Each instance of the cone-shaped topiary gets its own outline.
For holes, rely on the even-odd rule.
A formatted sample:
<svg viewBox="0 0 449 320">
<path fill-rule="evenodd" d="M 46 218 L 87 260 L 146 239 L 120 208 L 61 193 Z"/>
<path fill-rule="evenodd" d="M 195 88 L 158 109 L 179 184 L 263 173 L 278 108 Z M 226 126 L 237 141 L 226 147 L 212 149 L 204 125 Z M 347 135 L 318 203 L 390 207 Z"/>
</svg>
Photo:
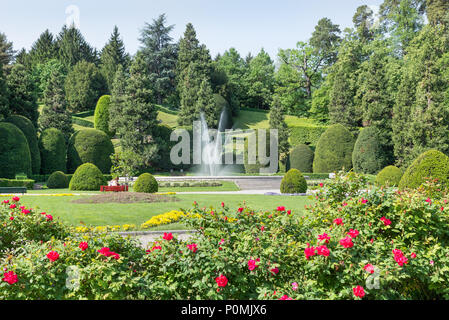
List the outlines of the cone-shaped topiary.
<svg viewBox="0 0 449 320">
<path fill-rule="evenodd" d="M 158 192 L 158 183 L 156 179 L 152 175 L 148 173 L 145 173 L 138 177 L 138 178 L 133 187 L 134 192 L 143 193 L 154 193 Z"/>
<path fill-rule="evenodd" d="M 305 173 L 313 173 L 313 167 L 314 153 L 310 147 L 304 144 L 300 144 L 294 148 L 291 152 L 289 156 L 289 168 L 298 170 Z"/>
<path fill-rule="evenodd" d="M 330 173 L 342 170 L 343 168 L 348 172 L 352 167 L 352 154 L 354 147 L 354 138 L 351 132 L 346 128 L 340 124 L 335 124 L 328 128 L 319 139 L 315 152 L 315 156 L 313 166 L 313 173 Z"/>
<path fill-rule="evenodd" d="M 69 184 L 69 181 L 67 177 L 64 173 L 60 171 L 55 171 L 57 172 L 52 173 L 48 179 L 47 182 L 47 187 L 50 189 L 63 189 L 68 188 Z"/>
<path fill-rule="evenodd" d="M 283 179 L 281 183 L 281 193 L 284 194 L 293 194 L 306 193 L 307 191 L 307 183 L 304 177 L 300 171 L 296 169 L 290 169 L 286 174 Z"/>
<path fill-rule="evenodd" d="M 388 164 L 385 155 L 385 153 L 382 149 L 382 147 L 379 142 L 379 137 L 377 129 L 373 127 L 365 127 L 360 133 L 355 144 L 354 149 L 352 156 L 352 160 L 354 169 L 357 173 L 373 174 L 377 173 Z"/>
<path fill-rule="evenodd" d="M 15 175 L 19 173 L 25 173 L 28 177 L 32 174 L 31 156 L 27 140 L 23 132 L 16 126 L 10 123 L 2 122 L 4 123 L 0 123 L 0 178 L 15 179 Z"/>
<path fill-rule="evenodd" d="M 394 187 L 398 186 L 402 176 L 402 171 L 398 168 L 394 166 L 387 166 L 377 174 L 375 183 L 377 186 Z"/>
<path fill-rule="evenodd" d="M 80 166 L 75 172 L 70 182 L 69 187 L 70 190 L 79 191 L 99 191 L 101 186 L 106 184 L 106 180 L 101 172 L 95 165 L 90 163 L 87 163 Z"/>
<path fill-rule="evenodd" d="M 55 128 L 49 128 L 42 132 L 39 139 L 38 143 L 41 155 L 41 174 L 51 174 L 56 171 L 60 171 L 65 172 L 67 168 L 66 167 L 66 159 L 67 149 L 64 134 L 59 130 Z"/>
<path fill-rule="evenodd" d="M 449 182 L 449 157 L 437 150 L 429 150 L 420 155 L 407 169 L 400 180 L 399 187 L 400 189 L 409 188 L 417 188 L 428 178 L 438 179 L 446 188 Z"/>
<path fill-rule="evenodd" d="M 100 130 L 92 129 L 85 129 L 77 132 L 71 137 L 68 144 L 67 157 L 67 167 L 69 173 L 73 173 L 78 167 L 84 163 L 91 163 L 95 165 L 100 169 L 102 173 L 107 174 L 109 173 L 112 165 L 110 156 L 114 153 L 114 147 L 108 135 Z"/>
<path fill-rule="evenodd" d="M 115 133 L 110 131 L 109 122 L 109 118 L 110 114 L 109 112 L 111 101 L 111 96 L 109 95 L 104 95 L 98 100 L 97 105 L 95 111 L 94 121 L 94 125 L 95 129 L 99 130 L 104 132 L 110 137 L 114 136 Z"/>
<path fill-rule="evenodd" d="M 23 116 L 17 115 L 13 115 L 8 117 L 5 121 L 13 124 L 19 128 L 24 134 L 27 140 L 29 147 L 31 156 L 32 166 L 32 174 L 39 174 L 41 167 L 41 159 L 38 144 L 37 132 L 35 127 L 31 121 L 27 118 Z"/>
</svg>

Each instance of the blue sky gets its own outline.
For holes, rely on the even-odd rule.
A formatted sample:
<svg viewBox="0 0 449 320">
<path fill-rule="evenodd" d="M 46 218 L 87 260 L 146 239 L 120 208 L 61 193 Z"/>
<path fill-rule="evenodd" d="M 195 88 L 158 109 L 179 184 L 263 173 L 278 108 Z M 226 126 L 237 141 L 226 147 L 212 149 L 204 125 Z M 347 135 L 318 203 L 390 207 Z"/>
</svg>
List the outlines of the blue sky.
<svg viewBox="0 0 449 320">
<path fill-rule="evenodd" d="M 80 29 L 89 43 L 100 50 L 107 41 L 115 24 L 118 26 L 128 52 L 134 54 L 139 47 L 139 32 L 146 22 L 150 22 L 161 13 L 166 13 L 169 24 L 175 24 L 173 38 L 177 40 L 181 37 L 188 21 L 194 25 L 200 42 L 206 44 L 213 56 L 234 46 L 245 57 L 250 51 L 254 56 L 262 47 L 275 59 L 279 48 L 293 48 L 298 41 L 308 41 L 320 17 L 328 17 L 343 28 L 352 26 L 352 17 L 357 7 L 364 4 L 374 7 L 379 6 L 384 0 L 271 0 L 142 0 L 41 0 L 37 1 L 21 0 L 2 0 L 2 9 L 0 13 L 0 31 L 6 34 L 9 40 L 13 41 L 15 49 L 30 48 L 32 44 L 47 27 L 54 34 L 58 33 L 71 14 L 66 14 L 66 10 L 71 4 L 79 8 Z"/>
</svg>

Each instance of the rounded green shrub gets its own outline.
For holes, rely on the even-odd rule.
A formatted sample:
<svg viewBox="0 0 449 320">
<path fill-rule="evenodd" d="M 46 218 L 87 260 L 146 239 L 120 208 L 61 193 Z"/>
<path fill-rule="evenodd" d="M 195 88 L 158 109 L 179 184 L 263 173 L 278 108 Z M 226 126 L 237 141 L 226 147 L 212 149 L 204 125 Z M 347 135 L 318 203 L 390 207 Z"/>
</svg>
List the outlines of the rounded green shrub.
<svg viewBox="0 0 449 320">
<path fill-rule="evenodd" d="M 402 176 L 402 171 L 398 168 L 394 166 L 388 166 L 383 169 L 377 174 L 375 184 L 378 186 L 385 186 L 394 187 L 398 186 Z"/>
<path fill-rule="evenodd" d="M 299 170 L 295 169 L 290 169 L 286 174 L 283 179 L 281 183 L 281 193 L 284 194 L 293 194 L 306 193 L 307 191 L 307 182 L 303 175 Z"/>
<path fill-rule="evenodd" d="M 112 164 L 110 156 L 114 153 L 114 147 L 108 135 L 100 130 L 92 129 L 85 129 L 77 132 L 71 137 L 68 144 L 67 157 L 67 167 L 69 173 L 73 173 L 78 167 L 84 163 L 91 163 L 95 165 L 100 169 L 102 173 L 106 174 L 110 173 Z"/>
<path fill-rule="evenodd" d="M 437 150 L 429 150 L 420 155 L 407 169 L 400 180 L 399 187 L 400 189 L 409 188 L 417 188 L 428 178 L 438 179 L 446 188 L 449 181 L 449 157 Z"/>
<path fill-rule="evenodd" d="M 0 178 L 15 179 L 15 175 L 18 173 L 22 173 L 27 174 L 28 177 L 31 176 L 32 171 L 31 156 L 27 140 L 23 132 L 16 126 L 10 123 L 2 122 L 4 123 L 0 123 Z"/>
<path fill-rule="evenodd" d="M 49 128 L 42 132 L 39 139 L 38 145 L 40 150 L 41 156 L 41 174 L 51 174 L 56 171 L 60 171 L 64 172 L 67 170 L 66 165 L 66 159 L 67 149 L 64 134 L 59 130 L 55 128 Z"/>
<path fill-rule="evenodd" d="M 341 124 L 335 124 L 328 128 L 319 139 L 315 152 L 313 167 L 313 173 L 330 173 L 342 170 L 343 168 L 348 172 L 352 167 L 352 154 L 354 147 L 354 138 L 351 132 Z"/>
<path fill-rule="evenodd" d="M 111 100 L 111 96 L 109 95 L 104 95 L 98 100 L 97 105 L 95 110 L 94 121 L 94 125 L 95 129 L 99 130 L 104 132 L 110 137 L 114 136 L 115 133 L 110 131 L 109 126 L 109 112 Z"/>
<path fill-rule="evenodd" d="M 313 173 L 313 167 L 314 153 L 310 147 L 304 144 L 302 144 L 295 147 L 291 152 L 289 156 L 289 168 L 298 170 L 302 172 L 309 173 Z"/>
<path fill-rule="evenodd" d="M 24 134 L 27 140 L 29 147 L 31 156 L 32 168 L 32 174 L 39 174 L 41 167 L 41 159 L 38 144 L 37 132 L 35 127 L 31 121 L 27 118 L 23 116 L 17 115 L 13 115 L 8 117 L 5 121 L 13 124 L 21 130 Z"/>
<path fill-rule="evenodd" d="M 47 182 L 47 187 L 50 189 L 64 189 L 68 187 L 69 185 L 69 181 L 67 177 L 64 173 L 60 171 L 55 171 L 57 172 L 52 173 L 48 179 Z"/>
<path fill-rule="evenodd" d="M 372 127 L 365 127 L 360 133 L 356 141 L 353 152 L 352 157 L 353 166 L 355 171 L 359 173 L 370 174 L 375 174 L 377 173 L 388 164 L 388 161 L 379 142 L 379 138 L 378 133 L 376 128 Z"/>
<path fill-rule="evenodd" d="M 98 167 L 93 164 L 89 163 L 85 163 L 78 168 L 75 172 L 71 180 L 70 179 L 69 189 L 75 191 L 99 191 L 101 186 L 106 184 L 106 180 L 101 172 Z"/>
<path fill-rule="evenodd" d="M 133 191 L 140 193 L 154 193 L 158 192 L 158 183 L 154 176 L 148 173 L 145 173 L 138 177 L 138 178 L 133 187 Z"/>
</svg>

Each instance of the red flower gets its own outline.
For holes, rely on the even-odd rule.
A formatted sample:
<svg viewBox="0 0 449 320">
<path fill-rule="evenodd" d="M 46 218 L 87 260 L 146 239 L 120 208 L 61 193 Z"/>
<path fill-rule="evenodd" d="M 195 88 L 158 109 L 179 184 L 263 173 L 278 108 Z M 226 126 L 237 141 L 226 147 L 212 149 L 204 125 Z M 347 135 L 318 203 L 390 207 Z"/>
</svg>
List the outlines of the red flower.
<svg viewBox="0 0 449 320">
<path fill-rule="evenodd" d="M 349 234 L 352 238 L 356 238 L 359 234 L 359 231 L 357 230 L 350 229 L 349 233 L 348 231 L 348 236 Z"/>
<path fill-rule="evenodd" d="M 224 201 L 223 203 L 222 201 L 221 205 L 224 209 L 225 206 Z"/>
<path fill-rule="evenodd" d="M 430 204 L 432 203 L 430 202 L 432 202 L 430 198 L 427 198 L 425 201 Z"/>
<path fill-rule="evenodd" d="M 197 248 L 197 244 L 194 243 L 194 244 L 187 245 L 188 249 L 192 251 L 194 253 L 198 250 Z"/>
<path fill-rule="evenodd" d="M 239 208 L 238 211 L 240 213 L 242 213 L 244 209 L 245 208 Z"/>
<path fill-rule="evenodd" d="M 223 275 L 221 275 L 215 279 L 216 282 L 219 287 L 226 287 L 228 283 L 228 279 Z"/>
<path fill-rule="evenodd" d="M 324 233 L 323 234 L 318 236 L 318 240 L 320 241 L 324 241 L 323 240 L 327 243 L 329 243 L 330 237 L 328 234 Z"/>
<path fill-rule="evenodd" d="M 11 285 L 15 284 L 18 280 L 18 276 L 12 271 L 4 273 L 4 277 L 3 277 L 2 281 L 6 282 L 10 285 Z"/>
<path fill-rule="evenodd" d="M 322 245 L 324 246 L 320 246 L 316 248 L 317 254 L 319 255 L 328 257 L 330 254 L 330 252 L 326 245 Z"/>
<path fill-rule="evenodd" d="M 364 270 L 365 270 L 370 273 L 373 274 L 374 272 L 374 266 L 370 264 L 366 264 L 364 268 Z"/>
<path fill-rule="evenodd" d="M 366 199 L 362 198 L 361 201 L 362 204 L 365 204 L 369 201 Z"/>
<path fill-rule="evenodd" d="M 266 229 L 265 228 L 264 226 L 261 226 L 261 230 L 262 232 Z"/>
<path fill-rule="evenodd" d="M 343 225 L 343 220 L 340 218 L 338 218 L 334 220 L 334 223 L 337 225 Z"/>
<path fill-rule="evenodd" d="M 304 250 L 305 255 L 307 260 L 309 260 L 310 257 L 315 255 L 315 249 L 312 245 L 312 247 L 309 247 Z"/>
<path fill-rule="evenodd" d="M 286 210 L 287 209 L 283 206 L 281 206 L 277 208 L 277 211 L 281 212 L 285 212 Z"/>
<path fill-rule="evenodd" d="M 12 216 L 9 218 L 12 222 L 14 219 L 14 217 Z"/>
<path fill-rule="evenodd" d="M 270 270 L 274 275 L 275 275 L 279 273 L 279 269 L 277 267 Z"/>
<path fill-rule="evenodd" d="M 15 209 L 17 207 L 16 204 L 11 204 L 9 208 L 11 209 Z"/>
<path fill-rule="evenodd" d="M 53 219 L 54 218 L 50 215 L 46 215 L 47 222 L 48 221 L 52 221 Z"/>
<path fill-rule="evenodd" d="M 256 260 L 249 260 L 248 263 L 248 268 L 251 272 L 252 271 L 258 267 L 256 264 Z"/>
<path fill-rule="evenodd" d="M 288 210 L 287 213 L 289 215 L 291 215 L 292 211 L 293 210 Z"/>
<path fill-rule="evenodd" d="M 285 295 L 283 296 L 278 300 L 294 300 L 292 298 L 287 295 Z"/>
<path fill-rule="evenodd" d="M 362 298 L 366 295 L 365 294 L 363 287 L 362 287 L 358 285 L 357 287 L 353 288 L 353 292 L 356 297 Z"/>
<path fill-rule="evenodd" d="M 5 204 L 9 204 L 9 200 L 5 200 L 1 203 Z"/>
<path fill-rule="evenodd" d="M 22 209 L 22 213 L 26 215 L 30 213 L 31 211 L 26 209 Z"/>
<path fill-rule="evenodd" d="M 109 250 L 111 249 L 106 247 L 99 250 L 98 251 L 98 252 L 106 257 L 112 257 L 117 260 L 119 260 L 120 256 L 120 255 L 114 252 L 113 252 Z"/>
<path fill-rule="evenodd" d="M 322 188 L 325 186 L 323 185 L 325 184 L 321 183 L 318 185 Z"/>
<path fill-rule="evenodd" d="M 79 244 L 79 248 L 83 251 L 87 250 L 88 248 L 89 247 L 87 242 L 82 242 Z"/>
<path fill-rule="evenodd" d="M 393 252 L 395 261 L 399 264 L 398 265 L 402 267 L 403 265 L 408 263 L 408 258 L 404 256 L 403 252 L 402 251 L 398 249 L 395 249 L 391 252 Z"/>
<path fill-rule="evenodd" d="M 47 256 L 48 259 L 53 262 L 57 261 L 59 259 L 59 255 L 56 251 L 52 251 L 48 253 Z"/>
<path fill-rule="evenodd" d="M 15 202 L 19 202 L 20 200 L 20 198 L 18 197 L 14 197 L 11 199 Z"/>
<path fill-rule="evenodd" d="M 351 237 L 347 237 L 345 238 L 340 240 L 340 244 L 344 247 L 346 248 L 350 248 L 353 247 L 354 243 L 353 245 L 352 239 Z"/>
<path fill-rule="evenodd" d="M 391 224 L 391 220 L 387 219 L 384 217 L 383 216 L 380 220 L 384 223 L 385 226 L 387 226 Z"/>
<path fill-rule="evenodd" d="M 171 233 L 164 233 L 163 239 L 169 241 L 171 241 L 173 238 L 173 234 Z"/>
<path fill-rule="evenodd" d="M 417 257 L 416 253 L 412 253 L 411 256 L 411 258 L 415 259 Z"/>
</svg>

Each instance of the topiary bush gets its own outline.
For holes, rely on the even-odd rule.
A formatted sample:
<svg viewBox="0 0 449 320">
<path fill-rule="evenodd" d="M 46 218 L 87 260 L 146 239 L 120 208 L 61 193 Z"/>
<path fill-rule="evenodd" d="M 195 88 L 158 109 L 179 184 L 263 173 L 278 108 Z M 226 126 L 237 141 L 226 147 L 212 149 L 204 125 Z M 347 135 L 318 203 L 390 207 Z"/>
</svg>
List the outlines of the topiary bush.
<svg viewBox="0 0 449 320">
<path fill-rule="evenodd" d="M 300 171 L 296 169 L 290 169 L 286 174 L 283 179 L 281 183 L 281 193 L 284 194 L 293 194 L 306 193 L 307 191 L 307 184 L 306 180 Z"/>
<path fill-rule="evenodd" d="M 5 123 L 0 123 L 0 178 L 15 179 L 15 175 L 18 173 L 24 173 L 30 176 L 32 172 L 31 156 L 27 140 L 23 132 L 13 124 L 4 122 Z"/>
<path fill-rule="evenodd" d="M 94 165 L 95 164 L 87 163 L 80 166 L 75 172 L 71 180 L 70 179 L 69 189 L 75 191 L 99 191 L 101 186 L 106 184 L 106 180 L 103 175 L 99 168 Z"/>
<path fill-rule="evenodd" d="M 386 158 L 386 154 L 383 150 L 379 142 L 379 138 L 377 129 L 373 127 L 365 127 L 360 133 L 356 141 L 353 152 L 352 157 L 353 166 L 355 171 L 359 173 L 371 174 L 375 174 L 377 173 L 388 164 L 388 159 Z"/>
<path fill-rule="evenodd" d="M 66 151 L 67 149 L 64 134 L 59 130 L 55 128 L 49 128 L 42 132 L 39 139 L 38 145 L 40 150 L 41 156 L 41 174 L 50 174 L 56 171 L 66 172 Z"/>
<path fill-rule="evenodd" d="M 438 179 L 441 184 L 445 187 L 448 187 L 449 177 L 449 157 L 437 150 L 429 150 L 420 155 L 407 169 L 403 175 L 399 183 L 399 189 L 410 188 L 417 188 L 428 178 Z"/>
<path fill-rule="evenodd" d="M 104 95 L 98 100 L 97 105 L 95 111 L 94 121 L 94 125 L 95 129 L 99 130 L 104 132 L 110 137 L 114 136 L 115 133 L 110 131 L 109 126 L 109 112 L 111 100 L 111 96 L 109 95 Z"/>
<path fill-rule="evenodd" d="M 91 163 L 95 165 L 100 169 L 102 173 L 106 174 L 110 173 L 112 164 L 110 156 L 114 153 L 114 147 L 108 135 L 102 131 L 94 129 L 85 129 L 77 132 L 71 137 L 68 144 L 67 157 L 67 165 L 69 173 L 73 173 L 78 167 L 84 163 Z"/>
<path fill-rule="evenodd" d="M 37 132 L 35 127 L 31 121 L 27 118 L 23 116 L 17 115 L 13 115 L 8 117 L 5 121 L 13 124 L 21 130 L 24 134 L 27 140 L 29 147 L 31 157 L 32 173 L 35 174 L 39 174 L 41 167 L 41 159 L 38 144 Z"/>
<path fill-rule="evenodd" d="M 346 128 L 340 124 L 335 124 L 328 128 L 320 138 L 315 151 L 315 156 L 313 166 L 313 173 L 330 173 L 339 171 L 343 168 L 348 172 L 352 167 L 352 154 L 354 147 L 354 138 L 351 132 Z"/>
<path fill-rule="evenodd" d="M 398 186 L 402 176 L 402 171 L 398 168 L 394 166 L 387 166 L 377 174 L 375 184 L 378 186 L 387 186 L 394 187 Z"/>
<path fill-rule="evenodd" d="M 140 193 L 154 193 L 158 192 L 158 183 L 154 176 L 148 173 L 144 173 L 138 178 L 133 187 L 134 191 Z"/>
<path fill-rule="evenodd" d="M 69 184 L 69 181 L 67 177 L 64 173 L 60 171 L 57 171 L 50 175 L 50 176 L 47 181 L 47 187 L 50 189 L 63 189 L 68 188 Z"/>
<path fill-rule="evenodd" d="M 291 152 L 289 156 L 289 164 L 288 169 L 296 169 L 302 172 L 309 173 L 313 172 L 313 167 L 314 153 L 310 147 L 304 144 L 302 144 L 295 147 Z"/>
</svg>

